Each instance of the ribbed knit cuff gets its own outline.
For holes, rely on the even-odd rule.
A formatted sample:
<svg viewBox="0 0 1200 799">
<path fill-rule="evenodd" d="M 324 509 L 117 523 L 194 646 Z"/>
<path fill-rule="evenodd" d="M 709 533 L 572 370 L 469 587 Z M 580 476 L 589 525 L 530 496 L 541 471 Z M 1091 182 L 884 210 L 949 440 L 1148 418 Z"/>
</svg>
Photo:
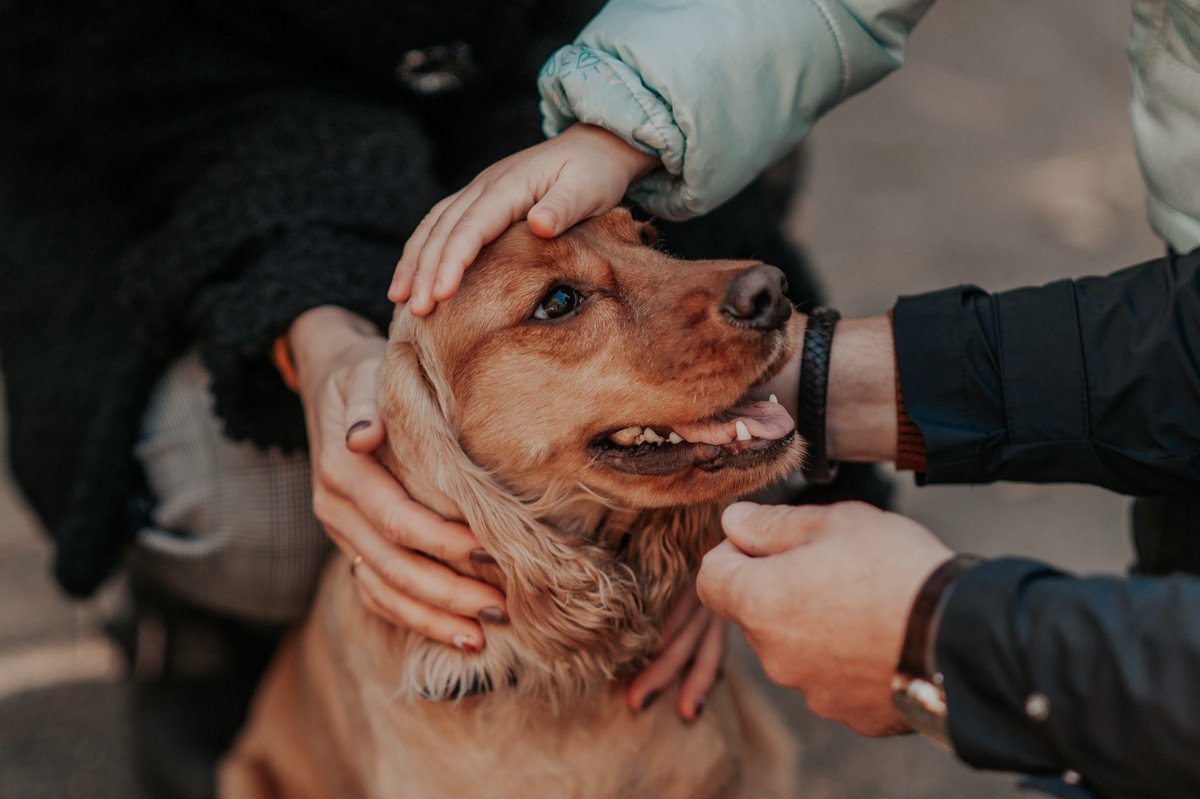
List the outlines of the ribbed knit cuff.
<svg viewBox="0 0 1200 799">
<path fill-rule="evenodd" d="M 923 473 L 926 468 L 926 446 L 923 434 L 908 414 L 905 406 L 901 384 L 898 360 L 896 360 L 895 380 L 897 411 L 897 450 L 896 469 Z M 892 323 L 893 313 L 889 310 L 888 315 L 889 323 Z M 893 341 L 895 340 L 893 328 Z"/>
</svg>

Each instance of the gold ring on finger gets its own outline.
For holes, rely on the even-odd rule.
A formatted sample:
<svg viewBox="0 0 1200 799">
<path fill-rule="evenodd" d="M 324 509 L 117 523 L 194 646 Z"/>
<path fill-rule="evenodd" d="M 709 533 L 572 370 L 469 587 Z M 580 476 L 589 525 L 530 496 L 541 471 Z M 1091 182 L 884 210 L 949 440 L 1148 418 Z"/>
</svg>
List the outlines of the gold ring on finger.
<svg viewBox="0 0 1200 799">
<path fill-rule="evenodd" d="M 356 577 L 357 568 L 363 563 L 363 558 L 361 554 L 356 554 L 352 560 L 349 567 L 351 576 Z"/>
</svg>

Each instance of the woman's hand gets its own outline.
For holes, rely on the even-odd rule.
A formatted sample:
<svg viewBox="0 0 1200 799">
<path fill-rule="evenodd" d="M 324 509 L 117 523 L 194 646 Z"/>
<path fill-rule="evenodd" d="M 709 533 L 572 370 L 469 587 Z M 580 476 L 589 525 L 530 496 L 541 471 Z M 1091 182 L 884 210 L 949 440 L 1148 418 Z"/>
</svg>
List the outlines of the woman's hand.
<svg viewBox="0 0 1200 799">
<path fill-rule="evenodd" d="M 683 680 L 677 699 L 677 709 L 682 718 L 690 722 L 698 717 L 704 708 L 707 695 L 717 678 L 724 650 L 726 623 L 701 604 L 693 585 L 689 587 L 669 613 L 663 629 L 662 638 L 651 662 L 633 679 L 626 693 L 627 702 L 635 711 L 647 708 L 661 695 L 662 690 L 682 674 Z"/>
<path fill-rule="evenodd" d="M 437 302 L 449 299 L 457 292 L 463 273 L 482 249 L 514 222 L 526 218 L 533 233 L 543 237 L 555 237 L 583 219 L 609 211 L 619 203 L 631 183 L 659 163 L 655 157 L 642 152 L 600 127 L 577 123 L 556 137 L 509 156 L 485 170 L 461 190 L 439 202 L 422 221 L 405 246 L 387 296 L 397 303 L 407 301 L 414 316 L 429 314 Z"/>
<path fill-rule="evenodd" d="M 364 605 L 382 618 L 448 644 L 477 652 L 484 644 L 479 618 L 493 623 L 506 621 L 505 598 L 496 588 L 460 574 L 425 555 L 453 564 L 486 557 L 470 530 L 462 524 L 448 521 L 411 499 L 393 475 L 372 454 L 384 441 L 384 431 L 376 405 L 377 380 L 386 342 L 369 322 L 339 307 L 321 306 L 300 315 L 290 328 L 288 338 L 299 380 L 299 390 L 305 409 L 313 471 L 313 503 L 316 516 L 348 559 L 363 558 L 355 568 L 356 582 Z"/>
</svg>

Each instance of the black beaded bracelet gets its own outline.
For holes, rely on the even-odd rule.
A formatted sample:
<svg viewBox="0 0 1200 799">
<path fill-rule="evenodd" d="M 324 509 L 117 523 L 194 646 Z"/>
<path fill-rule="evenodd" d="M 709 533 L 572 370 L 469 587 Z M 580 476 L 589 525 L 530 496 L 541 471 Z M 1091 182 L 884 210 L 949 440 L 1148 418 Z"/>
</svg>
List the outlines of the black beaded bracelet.
<svg viewBox="0 0 1200 799">
<path fill-rule="evenodd" d="M 841 315 L 832 308 L 820 307 L 810 312 L 804 338 L 800 374 L 797 432 L 804 438 L 808 449 L 803 474 L 810 484 L 828 484 L 837 476 L 837 464 L 829 461 L 826 445 L 827 399 L 832 339 L 835 327 Z"/>
</svg>

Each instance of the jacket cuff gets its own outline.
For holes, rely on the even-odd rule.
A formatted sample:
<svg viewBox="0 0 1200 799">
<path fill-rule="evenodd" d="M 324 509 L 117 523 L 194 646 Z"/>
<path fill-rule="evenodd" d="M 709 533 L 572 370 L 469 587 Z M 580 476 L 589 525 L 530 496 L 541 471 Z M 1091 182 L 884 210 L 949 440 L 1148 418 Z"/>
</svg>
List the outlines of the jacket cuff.
<svg viewBox="0 0 1200 799">
<path fill-rule="evenodd" d="M 926 444 L 919 428 L 908 413 L 900 378 L 898 362 L 895 369 L 895 380 L 897 423 L 897 455 L 895 465 L 898 470 L 924 473 L 926 466 Z M 895 339 L 893 312 L 889 310 L 888 315 L 889 322 L 893 327 L 893 343 Z"/>
<path fill-rule="evenodd" d="M 672 111 L 661 98 L 645 86 L 636 71 L 615 56 L 580 45 L 569 45 L 558 49 L 543 65 L 537 80 L 544 133 L 548 138 L 557 135 L 578 121 L 605 128 L 639 150 L 659 158 L 669 174 L 678 175 L 682 172 L 685 144 L 684 136 L 675 121 Z"/>
<path fill-rule="evenodd" d="M 987 561 L 959 577 L 943 608 L 935 644 L 935 656 L 947 696 L 949 732 L 956 753 L 967 763 L 978 768 L 1013 770 L 1029 773 L 1062 772 L 1038 719 L 1026 711 L 1031 694 L 1019 635 L 1021 596 L 1034 581 L 1067 577 L 1062 573 L 1037 561 L 1011 558 Z"/>
<path fill-rule="evenodd" d="M 581 45 L 571 45 L 559 49 L 546 62 L 537 77 L 544 136 L 554 137 L 578 121 L 604 128 L 638 150 L 657 157 L 664 168 L 653 170 L 632 183 L 627 192 L 627 198 L 662 218 L 673 221 L 684 221 L 706 211 L 708 207 L 698 208 L 683 175 L 687 141 L 668 104 L 658 94 L 646 87 L 635 70 L 613 55 Z"/>
<path fill-rule="evenodd" d="M 926 447 L 926 469 L 919 479 L 933 483 L 976 483 L 1002 479 L 1049 481 L 1076 481 L 1094 459 L 1090 442 L 1084 362 L 1072 282 L 1061 281 L 1037 288 L 1025 288 L 991 295 L 974 286 L 963 286 L 899 299 L 893 311 L 897 365 L 906 411 L 919 430 Z"/>
</svg>

